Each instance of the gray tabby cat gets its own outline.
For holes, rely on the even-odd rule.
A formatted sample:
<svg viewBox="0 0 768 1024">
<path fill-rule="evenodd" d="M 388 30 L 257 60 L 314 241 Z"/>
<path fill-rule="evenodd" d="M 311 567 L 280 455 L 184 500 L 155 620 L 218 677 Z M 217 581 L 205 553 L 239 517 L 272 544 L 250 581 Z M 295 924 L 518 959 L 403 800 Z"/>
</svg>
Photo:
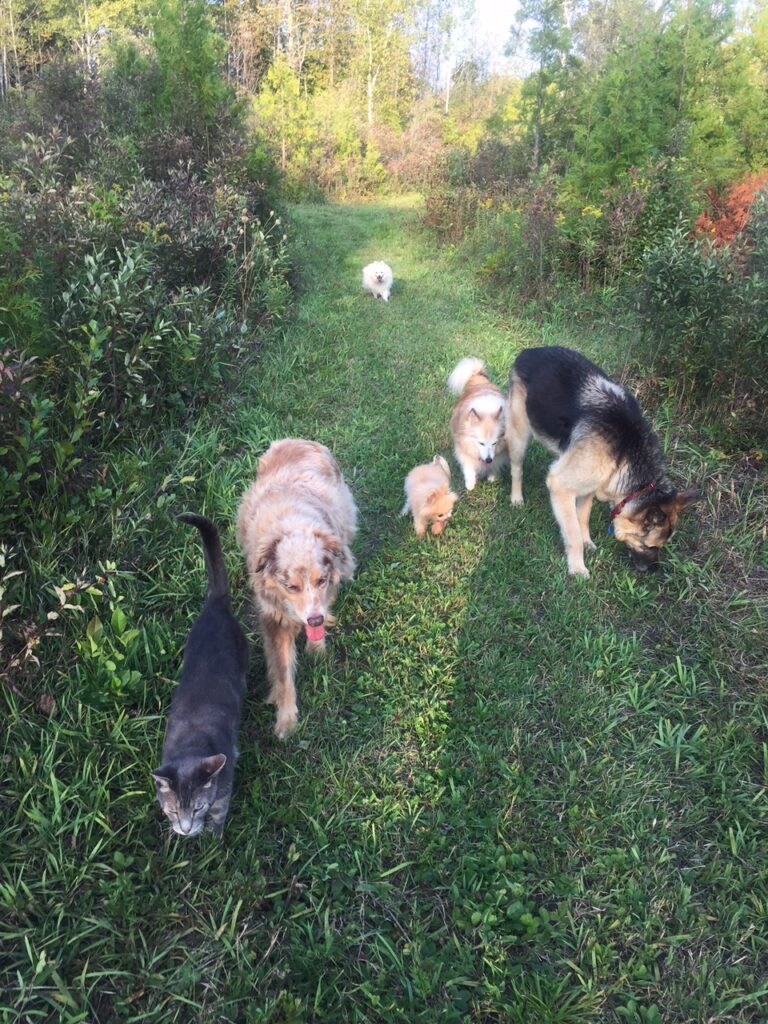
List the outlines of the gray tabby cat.
<svg viewBox="0 0 768 1024">
<path fill-rule="evenodd" d="M 158 800 L 174 831 L 183 836 L 197 836 L 207 823 L 220 836 L 228 810 L 237 755 L 236 742 L 246 685 L 248 645 L 244 632 L 231 612 L 228 581 L 216 526 L 205 517 L 183 513 L 177 519 L 197 527 L 202 537 L 208 580 L 208 594 L 202 613 L 193 625 L 185 646 L 182 676 L 174 694 L 169 712 L 163 750 L 163 765 L 151 774 L 155 780 Z"/>
</svg>

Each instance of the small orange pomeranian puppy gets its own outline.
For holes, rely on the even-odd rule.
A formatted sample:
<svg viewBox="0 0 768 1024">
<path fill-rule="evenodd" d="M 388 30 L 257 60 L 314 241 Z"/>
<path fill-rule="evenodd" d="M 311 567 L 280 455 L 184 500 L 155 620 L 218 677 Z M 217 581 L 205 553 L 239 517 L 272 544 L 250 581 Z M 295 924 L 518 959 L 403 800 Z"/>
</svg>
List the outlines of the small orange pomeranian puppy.
<svg viewBox="0 0 768 1024">
<path fill-rule="evenodd" d="M 405 515 L 410 511 L 413 516 L 415 532 L 419 537 L 425 534 L 427 526 L 431 523 L 431 533 L 436 535 L 442 532 L 451 516 L 458 497 L 450 488 L 451 479 L 449 465 L 442 456 L 436 455 L 432 462 L 414 467 L 407 475 L 404 486 L 406 501 L 401 511 L 401 515 Z"/>
</svg>

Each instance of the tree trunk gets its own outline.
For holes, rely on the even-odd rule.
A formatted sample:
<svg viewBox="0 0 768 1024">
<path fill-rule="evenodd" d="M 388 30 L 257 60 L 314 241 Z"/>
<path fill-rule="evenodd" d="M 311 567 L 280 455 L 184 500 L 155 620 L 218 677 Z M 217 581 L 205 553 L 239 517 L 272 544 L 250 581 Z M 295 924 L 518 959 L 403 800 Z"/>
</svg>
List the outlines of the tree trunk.
<svg viewBox="0 0 768 1024">
<path fill-rule="evenodd" d="M 13 56 L 13 70 L 14 74 L 12 79 L 6 78 L 6 87 L 10 84 L 14 84 L 19 88 L 21 84 L 21 79 L 20 66 L 15 28 L 13 5 L 13 0 L 8 0 L 8 15 L 11 40 L 11 45 Z"/>
<path fill-rule="evenodd" d="M 374 92 L 379 69 L 374 70 L 372 38 L 370 27 L 367 31 L 368 41 L 368 62 L 367 85 L 367 122 L 369 133 L 372 128 L 374 120 Z"/>
<path fill-rule="evenodd" d="M 539 161 L 543 99 L 543 70 L 540 65 L 538 76 L 536 102 L 534 117 L 534 140 L 533 151 L 531 161 L 531 168 L 535 173 L 538 169 Z"/>
<path fill-rule="evenodd" d="M 375 78 L 369 69 L 367 80 L 367 121 L 369 132 L 373 124 L 373 93 L 375 82 Z"/>
</svg>

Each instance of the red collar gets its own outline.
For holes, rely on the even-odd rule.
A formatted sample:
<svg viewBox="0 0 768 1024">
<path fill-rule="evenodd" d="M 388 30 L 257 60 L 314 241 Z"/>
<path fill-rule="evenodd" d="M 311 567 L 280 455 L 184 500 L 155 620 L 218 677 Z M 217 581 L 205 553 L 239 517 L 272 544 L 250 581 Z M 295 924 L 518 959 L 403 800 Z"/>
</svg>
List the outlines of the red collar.
<svg viewBox="0 0 768 1024">
<path fill-rule="evenodd" d="M 611 521 L 618 516 L 626 505 L 631 501 L 646 492 L 652 491 L 657 486 L 657 481 L 655 480 L 632 492 L 625 497 L 616 505 L 611 509 L 610 514 Z"/>
</svg>

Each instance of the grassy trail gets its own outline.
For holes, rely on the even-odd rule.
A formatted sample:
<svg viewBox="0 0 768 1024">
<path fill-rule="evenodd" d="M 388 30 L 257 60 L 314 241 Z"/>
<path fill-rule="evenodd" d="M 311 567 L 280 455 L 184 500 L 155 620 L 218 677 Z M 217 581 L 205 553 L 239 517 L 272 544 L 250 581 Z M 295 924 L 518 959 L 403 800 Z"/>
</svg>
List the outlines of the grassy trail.
<svg viewBox="0 0 768 1024">
<path fill-rule="evenodd" d="M 110 513 L 110 566 L 87 566 L 98 585 L 72 599 L 89 613 L 67 616 L 43 663 L 43 681 L 56 695 L 59 714 L 46 720 L 9 689 L 6 759 L 15 769 L 5 788 L 0 925 L 0 1021 L 420 1022 L 623 1023 L 766 1020 L 768 869 L 765 835 L 768 804 L 764 494 L 746 475 L 698 446 L 657 415 L 677 478 L 708 483 L 711 505 L 683 523 L 656 578 L 635 575 L 603 528 L 604 509 L 595 509 L 590 581 L 570 580 L 543 481 L 547 456 L 531 449 L 524 510 L 509 509 L 507 480 L 462 496 L 445 536 L 418 541 L 399 513 L 406 470 L 450 447 L 447 374 L 461 355 L 480 355 L 500 383 L 519 348 L 544 341 L 573 344 L 614 372 L 624 364 L 619 340 L 598 335 L 544 335 L 523 321 L 504 322 L 483 300 L 471 272 L 428 248 L 409 208 L 394 205 L 296 208 L 301 290 L 293 323 L 268 343 L 235 394 L 157 452 L 138 451 L 115 468 L 117 504 Z M 355 493 L 361 512 L 357 577 L 342 594 L 326 661 L 300 660 L 301 727 L 284 746 L 272 737 L 257 639 L 233 805 L 222 844 L 169 839 L 154 811 L 149 780 L 185 632 L 200 606 L 203 580 L 198 542 L 168 514 L 182 506 L 205 511 L 230 528 L 223 537 L 237 602 L 249 617 L 244 573 L 230 524 L 259 454 L 280 436 L 310 436 L 332 447 Z M 375 257 L 392 262 L 397 284 L 388 306 L 361 294 L 359 269 Z M 123 646 L 132 675 L 122 692 L 99 694 L 103 662 L 130 625 L 140 632 Z M 44 549 L 35 553 L 38 577 L 61 580 Z M 97 613 L 104 632 L 85 636 L 86 620 Z"/>
</svg>

